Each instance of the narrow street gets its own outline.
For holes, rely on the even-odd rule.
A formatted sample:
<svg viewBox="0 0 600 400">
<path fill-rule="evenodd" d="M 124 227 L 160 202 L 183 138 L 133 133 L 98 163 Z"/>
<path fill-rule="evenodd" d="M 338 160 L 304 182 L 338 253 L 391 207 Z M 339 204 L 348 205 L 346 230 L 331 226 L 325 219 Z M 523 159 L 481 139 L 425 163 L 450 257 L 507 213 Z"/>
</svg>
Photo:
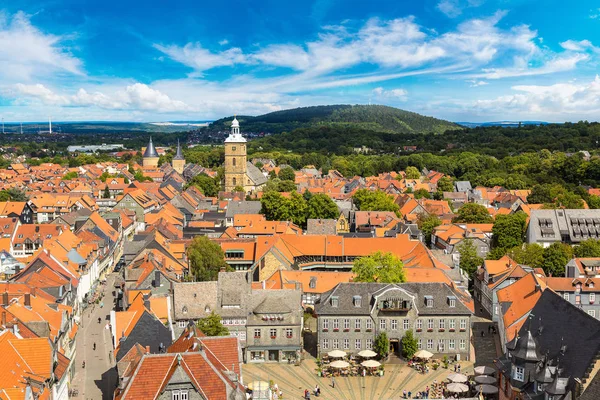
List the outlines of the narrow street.
<svg viewBox="0 0 600 400">
<path fill-rule="evenodd" d="M 109 321 L 109 316 L 114 304 L 114 290 L 115 273 L 110 273 L 105 285 L 99 285 L 98 290 L 104 293 L 103 308 L 98 304 L 91 305 L 83 312 L 80 329 L 77 338 L 77 354 L 75 367 L 76 373 L 72 382 L 72 388 L 78 391 L 76 398 L 89 400 L 104 399 L 112 399 L 114 390 L 118 379 L 116 371 L 110 332 L 107 328 Z M 97 347 L 94 351 L 94 342 Z M 84 360 L 86 365 L 82 368 Z M 97 322 L 100 317 L 100 323 Z"/>
</svg>

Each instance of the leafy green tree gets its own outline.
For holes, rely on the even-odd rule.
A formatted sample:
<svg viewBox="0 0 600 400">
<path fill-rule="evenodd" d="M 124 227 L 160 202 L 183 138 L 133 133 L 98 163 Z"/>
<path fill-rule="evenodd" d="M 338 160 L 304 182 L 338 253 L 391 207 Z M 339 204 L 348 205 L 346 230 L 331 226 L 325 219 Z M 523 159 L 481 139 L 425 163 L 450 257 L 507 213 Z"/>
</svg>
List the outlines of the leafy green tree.
<svg viewBox="0 0 600 400">
<path fill-rule="evenodd" d="M 193 278 L 197 281 L 217 281 L 219 271 L 223 268 L 230 272 L 234 270 L 225 262 L 223 249 L 218 244 L 212 241 L 205 236 L 196 236 L 188 247 L 186 252 Z"/>
<path fill-rule="evenodd" d="M 0 193 L 0 201 L 9 201 L 22 202 L 26 202 L 30 199 L 29 198 L 24 191 L 22 191 L 16 188 L 11 188 L 7 190 L 1 190 Z"/>
<path fill-rule="evenodd" d="M 193 177 L 188 184 L 188 186 L 194 186 L 198 188 L 205 196 L 209 197 L 213 197 L 217 196 L 220 188 L 220 186 L 217 181 L 213 178 L 210 177 L 206 174 L 202 173 Z"/>
<path fill-rule="evenodd" d="M 440 178 L 437 183 L 437 190 L 443 192 L 451 192 L 454 190 L 454 186 L 453 181 L 451 178 L 445 176 L 441 178 Z"/>
<path fill-rule="evenodd" d="M 394 201 L 393 197 L 381 191 L 372 191 L 365 189 L 358 189 L 353 196 L 353 199 L 358 208 L 362 211 L 390 211 L 395 212 L 398 216 L 399 212 L 399 206 Z"/>
<path fill-rule="evenodd" d="M 287 198 L 277 192 L 272 191 L 264 193 L 261 199 L 261 211 L 268 220 L 283 221 L 291 221 L 296 224 L 302 226 L 306 222 L 307 208 L 307 203 L 301 195 L 295 192 L 291 193 L 290 198 Z"/>
<path fill-rule="evenodd" d="M 401 283 L 406 281 L 406 279 L 403 262 L 400 258 L 389 252 L 385 253 L 378 251 L 368 256 L 357 258 L 354 262 L 352 271 L 355 275 L 354 282 L 367 282 L 390 283 Z"/>
<path fill-rule="evenodd" d="M 516 247 L 508 251 L 508 255 L 515 261 L 520 264 L 526 265 L 535 268 L 542 268 L 544 260 L 544 248 L 537 244 L 531 243 L 533 244 L 525 244 L 525 245 Z"/>
<path fill-rule="evenodd" d="M 462 223 L 491 223 L 493 220 L 486 207 L 482 205 L 474 203 L 467 203 L 458 209 L 456 217 L 453 220 L 453 222 Z"/>
<path fill-rule="evenodd" d="M 69 172 L 64 175 L 63 174 L 62 180 L 70 180 L 78 178 L 78 173 L 74 171 L 70 171 L 72 172 Z"/>
<path fill-rule="evenodd" d="M 306 219 L 333 219 L 339 217 L 339 210 L 337 206 L 333 200 L 327 195 L 322 193 L 320 193 L 312 196 L 307 202 L 307 212 Z"/>
<path fill-rule="evenodd" d="M 590 238 L 581 242 L 576 246 L 574 247 L 573 252 L 575 256 L 581 258 L 596 257 L 600 257 L 600 240 Z"/>
<path fill-rule="evenodd" d="M 281 168 L 278 174 L 278 176 L 281 180 L 286 181 L 286 180 L 291 181 L 295 181 L 295 174 L 294 170 L 290 167 L 283 167 L 285 168 Z"/>
<path fill-rule="evenodd" d="M 405 334 L 401 340 L 402 353 L 403 357 L 407 359 L 411 359 L 418 350 L 418 341 L 414 335 L 412 330 L 408 330 Z"/>
<path fill-rule="evenodd" d="M 233 191 L 236 192 L 245 192 L 244 188 L 242 186 L 238 185 L 234 187 Z"/>
<path fill-rule="evenodd" d="M 523 212 L 517 212 L 517 213 L 506 215 L 497 215 L 492 229 L 494 246 L 498 247 L 505 250 L 522 245 L 525 233 L 527 221 L 527 215 Z"/>
<path fill-rule="evenodd" d="M 431 197 L 430 193 L 425 189 L 422 188 L 415 191 L 414 194 L 415 199 L 426 198 L 426 199 L 430 199 Z"/>
<path fill-rule="evenodd" d="M 458 252 L 460 255 L 460 260 L 459 265 L 462 270 L 466 272 L 471 279 L 472 279 L 477 270 L 483 263 L 483 259 L 477 255 L 476 247 L 474 245 L 472 239 L 464 239 L 457 247 Z"/>
<path fill-rule="evenodd" d="M 425 242 L 428 246 L 431 244 L 431 236 L 434 229 L 438 226 L 442 224 L 441 220 L 437 215 L 433 214 L 428 215 L 424 214 L 420 214 L 417 220 L 417 224 L 419 228 L 423 234 Z"/>
<path fill-rule="evenodd" d="M 544 249 L 543 256 L 544 258 L 542 267 L 547 275 L 555 276 L 557 277 L 564 276 L 565 272 L 565 267 L 568 262 L 573 256 L 573 248 L 567 244 L 561 243 L 554 243 Z"/>
<path fill-rule="evenodd" d="M 8 191 L 5 190 L 1 190 L 0 193 L 0 201 L 2 202 L 6 202 L 11 200 L 11 196 L 9 195 Z"/>
<path fill-rule="evenodd" d="M 296 186 L 294 182 L 289 180 L 283 180 L 278 184 L 277 191 L 282 192 L 295 192 L 296 190 Z"/>
<path fill-rule="evenodd" d="M 311 192 L 307 189 L 306 188 L 303 194 L 304 199 L 307 201 L 309 201 L 312 197 L 313 196 Z"/>
<path fill-rule="evenodd" d="M 390 348 L 390 342 L 386 332 L 384 331 L 376 335 L 376 337 L 373 346 L 374 351 L 379 354 L 380 358 L 385 358 L 388 356 Z"/>
<path fill-rule="evenodd" d="M 530 194 L 527 199 L 529 204 L 544 204 L 544 208 L 558 208 L 560 207 L 570 209 L 579 209 L 583 208 L 583 201 L 580 196 L 568 190 L 563 186 L 559 184 L 539 184 L 533 186 Z"/>
<path fill-rule="evenodd" d="M 103 197 L 106 199 L 110 198 L 110 191 L 108 185 L 106 185 L 103 193 Z"/>
<path fill-rule="evenodd" d="M 587 201 L 588 205 L 590 209 L 599 209 L 600 207 L 600 196 L 594 195 L 590 195 Z"/>
<path fill-rule="evenodd" d="M 207 336 L 225 336 L 229 335 L 228 328 L 224 327 L 221 321 L 221 317 L 213 311 L 212 311 L 210 315 L 197 321 L 197 325 L 201 332 Z"/>
<path fill-rule="evenodd" d="M 412 166 L 408 166 L 405 170 L 405 175 L 406 179 L 418 179 L 422 176 L 421 175 L 419 171 L 416 167 Z"/>
</svg>

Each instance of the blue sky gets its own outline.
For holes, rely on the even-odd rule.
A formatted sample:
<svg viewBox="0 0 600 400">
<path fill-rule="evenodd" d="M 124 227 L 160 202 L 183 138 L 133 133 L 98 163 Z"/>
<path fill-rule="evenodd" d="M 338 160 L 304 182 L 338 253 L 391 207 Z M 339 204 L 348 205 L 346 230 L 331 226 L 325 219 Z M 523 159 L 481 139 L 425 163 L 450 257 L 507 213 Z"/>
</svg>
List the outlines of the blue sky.
<svg viewBox="0 0 600 400">
<path fill-rule="evenodd" d="M 456 121 L 527 120 L 564 121 L 597 120 L 600 113 L 600 83 L 598 63 L 600 56 L 600 1 L 453 0 L 389 1 L 374 0 L 268 1 L 146 1 L 14 0 L 0 4 L 0 57 L 0 116 L 7 121 L 39 121 L 51 116 L 57 121 L 89 120 L 149 121 L 214 119 L 234 114 L 259 114 L 293 107 L 323 104 L 384 104 Z"/>
</svg>

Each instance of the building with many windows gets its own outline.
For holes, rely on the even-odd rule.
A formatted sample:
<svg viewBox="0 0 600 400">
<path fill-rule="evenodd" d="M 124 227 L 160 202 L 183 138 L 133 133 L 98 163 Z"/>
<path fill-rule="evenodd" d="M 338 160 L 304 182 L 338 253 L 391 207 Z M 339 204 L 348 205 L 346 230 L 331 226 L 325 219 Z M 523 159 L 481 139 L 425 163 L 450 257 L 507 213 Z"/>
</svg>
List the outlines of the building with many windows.
<svg viewBox="0 0 600 400">
<path fill-rule="evenodd" d="M 472 313 L 462 302 L 460 297 L 448 284 L 438 283 L 411 283 L 393 284 L 371 283 L 340 283 L 330 291 L 323 294 L 315 307 L 318 318 L 318 350 L 322 353 L 337 349 L 352 353 L 357 353 L 365 349 L 372 349 L 376 336 L 381 332 L 386 332 L 391 343 L 391 352 L 401 353 L 400 341 L 407 331 L 412 330 L 418 341 L 419 348 L 428 350 L 434 354 L 452 356 L 464 359 L 469 359 L 470 320 Z"/>
</svg>

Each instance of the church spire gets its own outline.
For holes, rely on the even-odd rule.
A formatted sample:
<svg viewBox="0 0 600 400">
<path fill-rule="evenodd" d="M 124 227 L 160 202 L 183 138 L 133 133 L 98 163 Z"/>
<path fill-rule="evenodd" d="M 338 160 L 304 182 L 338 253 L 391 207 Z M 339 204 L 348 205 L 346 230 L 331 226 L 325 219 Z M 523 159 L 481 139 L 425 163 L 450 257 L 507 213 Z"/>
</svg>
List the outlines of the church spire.
<svg viewBox="0 0 600 400">
<path fill-rule="evenodd" d="M 173 159 L 177 159 L 180 160 L 184 159 L 182 151 L 179 140 L 178 138 L 177 145 L 176 153 Z"/>
</svg>

